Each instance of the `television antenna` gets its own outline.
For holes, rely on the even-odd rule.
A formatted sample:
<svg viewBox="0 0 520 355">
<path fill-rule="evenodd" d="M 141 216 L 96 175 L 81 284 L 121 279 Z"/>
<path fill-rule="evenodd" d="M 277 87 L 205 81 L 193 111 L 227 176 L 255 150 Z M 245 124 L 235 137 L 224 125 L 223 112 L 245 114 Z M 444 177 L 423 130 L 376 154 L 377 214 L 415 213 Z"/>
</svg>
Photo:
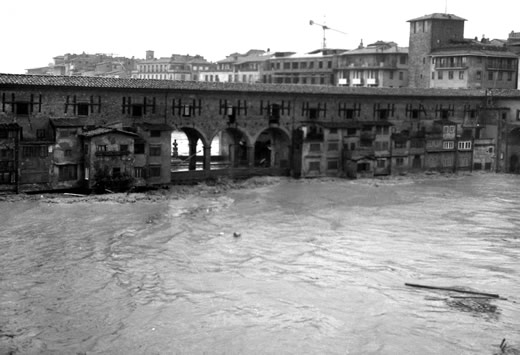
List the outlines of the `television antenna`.
<svg viewBox="0 0 520 355">
<path fill-rule="evenodd" d="M 331 28 L 326 25 L 318 23 L 312 20 L 311 19 L 309 23 L 312 27 L 312 25 L 316 25 L 322 27 L 323 31 L 323 41 L 322 45 L 324 50 L 326 47 L 326 30 L 330 30 L 338 32 L 346 35 L 348 33 L 332 28 Z"/>
</svg>

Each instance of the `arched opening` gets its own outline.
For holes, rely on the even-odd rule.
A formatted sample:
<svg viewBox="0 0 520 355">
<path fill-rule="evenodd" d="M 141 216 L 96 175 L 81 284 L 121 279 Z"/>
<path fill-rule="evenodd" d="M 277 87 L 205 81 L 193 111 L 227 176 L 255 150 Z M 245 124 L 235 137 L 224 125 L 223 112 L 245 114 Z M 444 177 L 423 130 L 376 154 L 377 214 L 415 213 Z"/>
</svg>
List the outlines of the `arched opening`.
<svg viewBox="0 0 520 355">
<path fill-rule="evenodd" d="M 263 131 L 258 137 L 255 143 L 255 147 L 254 166 L 258 167 L 287 168 L 289 167 L 289 162 L 290 140 L 287 134 L 283 130 L 276 128 L 270 128 Z"/>
<path fill-rule="evenodd" d="M 507 170 L 512 173 L 520 174 L 520 128 L 515 128 L 511 130 L 507 138 L 508 151 L 509 157 L 509 166 Z"/>
<path fill-rule="evenodd" d="M 510 157 L 510 162 L 509 168 L 510 166 L 509 172 L 514 173 L 520 173 L 520 168 L 518 155 L 514 154 Z"/>
<path fill-rule="evenodd" d="M 205 146 L 205 140 L 202 134 L 193 128 L 181 128 L 181 130 L 172 131 L 171 140 L 172 142 L 171 153 L 172 171 L 201 170 L 204 168 Z"/>
<path fill-rule="evenodd" d="M 249 140 L 245 134 L 236 128 L 228 128 L 221 132 L 220 133 L 220 157 L 223 163 L 233 167 L 249 167 L 249 155 L 252 148 L 249 143 Z"/>
</svg>

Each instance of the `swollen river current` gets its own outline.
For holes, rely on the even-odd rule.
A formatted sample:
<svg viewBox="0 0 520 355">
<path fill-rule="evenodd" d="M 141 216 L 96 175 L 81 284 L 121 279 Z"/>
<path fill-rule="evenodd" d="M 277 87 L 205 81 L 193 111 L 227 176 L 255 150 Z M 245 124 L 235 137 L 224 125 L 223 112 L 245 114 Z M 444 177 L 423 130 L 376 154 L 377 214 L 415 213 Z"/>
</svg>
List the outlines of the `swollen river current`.
<svg viewBox="0 0 520 355">
<path fill-rule="evenodd" d="M 475 174 L 466 176 L 384 180 L 297 180 L 279 179 L 268 185 L 256 186 L 214 194 L 196 194 L 186 197 L 124 203 L 86 199 L 68 203 L 67 198 L 0 202 L 0 354 L 490 354 L 499 353 L 502 338 L 512 347 L 520 347 L 520 177 L 511 175 Z M 405 286 L 406 282 L 498 294 L 500 298 L 469 298 L 470 294 Z"/>
</svg>

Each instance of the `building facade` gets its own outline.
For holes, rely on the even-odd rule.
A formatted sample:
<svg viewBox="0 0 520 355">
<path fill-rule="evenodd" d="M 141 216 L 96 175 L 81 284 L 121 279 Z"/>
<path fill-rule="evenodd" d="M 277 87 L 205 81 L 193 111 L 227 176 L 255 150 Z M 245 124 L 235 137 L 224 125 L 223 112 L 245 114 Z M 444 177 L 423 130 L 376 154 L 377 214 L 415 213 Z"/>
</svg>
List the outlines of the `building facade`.
<svg viewBox="0 0 520 355">
<path fill-rule="evenodd" d="M 466 20 L 454 15 L 437 13 L 410 20 L 409 63 L 409 73 L 410 87 L 419 88 L 494 88 L 513 89 L 517 88 L 518 72 L 518 55 L 510 51 L 504 46 L 498 46 L 491 44 L 489 40 L 482 38 L 481 40 L 464 38 L 464 24 Z"/>
<path fill-rule="evenodd" d="M 19 154 L 13 161 L 21 190 L 91 187 L 91 179 L 101 169 L 114 179 L 125 172 L 141 184 L 168 184 L 171 180 L 171 130 L 185 132 L 189 145 L 189 170 L 204 173 L 211 170 L 214 157 L 234 169 L 254 169 L 267 168 L 303 177 L 332 176 L 358 177 L 397 174 L 427 170 L 452 171 L 481 169 L 505 172 L 520 172 L 520 93 L 516 90 L 423 89 L 352 87 L 189 82 L 102 78 L 34 76 L 0 74 L 0 123 L 20 126 Z M 219 137 L 220 147 L 217 158 L 210 152 L 215 137 Z M 202 151 L 201 161 L 197 161 L 197 153 Z"/>
<path fill-rule="evenodd" d="M 136 69 L 132 74 L 132 78 L 143 79 L 171 80 L 186 81 L 199 80 L 201 73 L 210 70 L 211 64 L 200 55 L 194 55 L 196 56 L 172 54 L 171 57 L 167 57 L 155 58 L 153 51 L 150 50 L 146 52 L 146 59 L 138 61 L 136 65 Z"/>
<path fill-rule="evenodd" d="M 337 67 L 334 69 L 335 73 L 335 84 L 342 86 L 399 87 L 408 87 L 408 48 L 399 47 L 396 43 L 378 41 L 365 47 L 361 44 L 357 49 L 338 54 Z"/>
</svg>

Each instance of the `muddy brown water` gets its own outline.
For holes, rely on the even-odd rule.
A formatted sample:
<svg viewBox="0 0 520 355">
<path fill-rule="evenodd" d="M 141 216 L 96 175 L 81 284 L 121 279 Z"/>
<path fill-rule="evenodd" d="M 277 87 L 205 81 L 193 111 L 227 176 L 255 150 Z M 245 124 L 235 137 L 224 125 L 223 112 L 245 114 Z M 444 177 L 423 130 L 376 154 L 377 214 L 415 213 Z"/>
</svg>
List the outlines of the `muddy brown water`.
<svg viewBox="0 0 520 355">
<path fill-rule="evenodd" d="M 242 189 L 215 195 L 125 203 L 87 201 L 71 203 L 61 200 L 0 202 L 0 354 L 402 354 L 494 354 L 504 337 L 512 347 L 520 345 L 520 177 L 511 175 L 475 174 L 468 176 L 377 181 L 365 180 L 281 180 L 273 185 Z M 498 294 L 505 299 L 459 298 L 465 294 L 405 287 L 405 282 L 459 288 Z"/>
</svg>

